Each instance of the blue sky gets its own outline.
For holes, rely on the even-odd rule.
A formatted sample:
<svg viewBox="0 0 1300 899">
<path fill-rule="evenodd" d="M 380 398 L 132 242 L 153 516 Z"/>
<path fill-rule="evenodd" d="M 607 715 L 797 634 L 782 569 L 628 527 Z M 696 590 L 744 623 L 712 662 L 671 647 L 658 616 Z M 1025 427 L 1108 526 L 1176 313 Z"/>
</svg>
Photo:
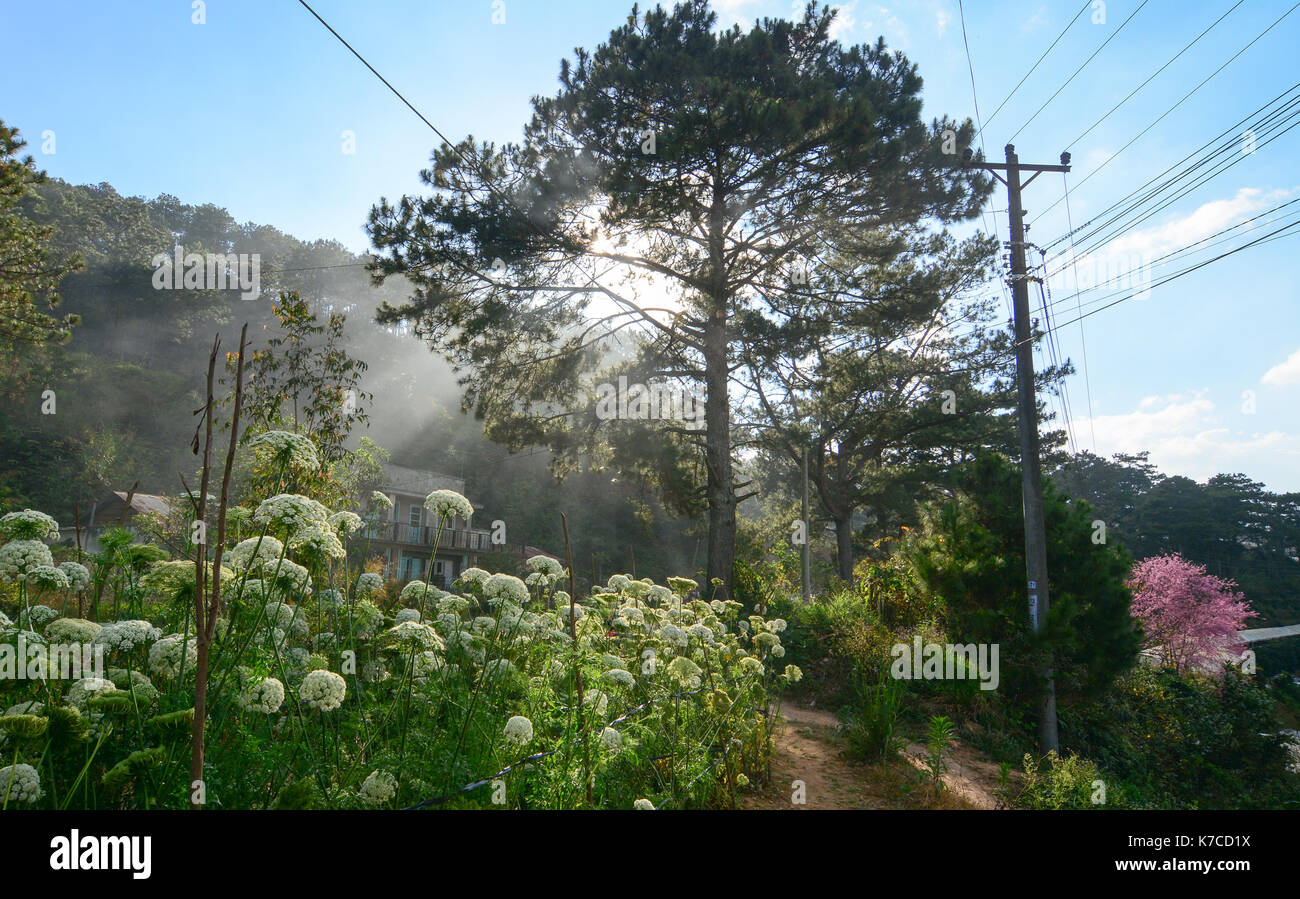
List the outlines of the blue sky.
<svg viewBox="0 0 1300 899">
<path fill-rule="evenodd" d="M 362 224 L 374 201 L 419 190 L 417 176 L 437 138 L 293 0 L 208 0 L 200 25 L 188 0 L 90 4 L 84 0 L 0 1 L 10 59 L 0 94 L 0 117 L 21 129 L 42 168 L 73 183 L 109 182 L 126 195 L 174 194 L 187 202 L 223 205 L 239 220 L 270 224 L 303 239 L 334 238 L 358 252 L 367 248 Z M 1147 0 L 1118 0 L 1087 9 L 995 117 L 993 112 L 1083 5 L 1082 0 L 968 1 L 964 13 L 979 106 L 988 156 L 1001 159 L 1003 145 L 1103 42 L 1114 37 L 1013 141 L 1023 162 L 1055 162 L 1061 150 L 1230 8 L 1224 20 L 1072 147 L 1070 210 L 1076 227 L 1299 81 L 1300 10 L 1295 11 L 1084 184 L 1085 177 L 1290 8 L 1292 0 Z M 1161 469 L 1202 479 L 1219 471 L 1242 471 L 1278 490 L 1300 490 L 1300 292 L 1294 277 L 1300 240 L 1295 230 L 1131 300 L 1060 329 L 1060 349 L 1080 371 L 1068 384 L 1077 446 L 1105 453 L 1148 449 Z M 593 47 L 627 16 L 631 0 L 504 0 L 504 24 L 493 24 L 493 1 L 317 0 L 312 5 L 449 137 L 518 138 L 533 95 L 555 91 L 559 60 L 578 46 Z M 1296 127 L 1122 236 L 1110 255 L 1150 260 L 1300 196 L 1300 129 Z M 837 37 L 849 43 L 883 38 L 918 63 L 927 115 L 976 116 L 956 0 L 916 0 L 886 4 L 854 0 L 840 5 Z M 1033 242 L 1045 245 L 1067 231 L 1064 203 L 1060 174 L 1045 174 L 1024 195 Z M 791 12 L 789 0 L 714 0 L 724 24 Z M 1058 323 L 1074 319 L 1073 279 L 1050 282 Z M 1268 232 L 1244 227 L 1233 240 L 1187 258 L 1190 265 Z M 997 193 L 987 220 L 1006 240 L 1005 196 Z M 1180 266 L 1137 270 L 1155 280 Z M 343 153 L 345 131 L 355 134 L 355 154 Z M 1086 283 L 1097 267 L 1079 264 Z"/>
</svg>

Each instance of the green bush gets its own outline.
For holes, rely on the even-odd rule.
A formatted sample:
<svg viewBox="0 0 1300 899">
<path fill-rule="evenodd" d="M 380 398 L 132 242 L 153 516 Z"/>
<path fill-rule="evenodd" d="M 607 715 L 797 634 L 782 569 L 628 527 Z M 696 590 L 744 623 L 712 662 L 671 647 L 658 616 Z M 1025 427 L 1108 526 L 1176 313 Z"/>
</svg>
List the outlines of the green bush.
<svg viewBox="0 0 1300 899">
<path fill-rule="evenodd" d="M 1031 809 L 1088 809 L 1108 807 L 1122 807 L 1120 792 L 1106 780 L 1095 762 L 1072 753 L 1060 758 L 1055 751 L 1050 751 L 1041 762 L 1028 753 L 1024 757 L 1024 781 L 1015 802 L 1021 807 Z"/>
</svg>

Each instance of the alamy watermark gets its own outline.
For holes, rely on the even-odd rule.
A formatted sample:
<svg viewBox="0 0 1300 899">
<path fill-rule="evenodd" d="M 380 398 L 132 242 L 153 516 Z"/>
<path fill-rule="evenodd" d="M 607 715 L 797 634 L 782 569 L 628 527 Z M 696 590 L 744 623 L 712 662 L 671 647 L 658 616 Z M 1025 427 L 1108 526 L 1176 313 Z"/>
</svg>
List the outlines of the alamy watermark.
<svg viewBox="0 0 1300 899">
<path fill-rule="evenodd" d="M 918 634 L 912 644 L 900 643 L 893 645 L 890 655 L 895 659 L 891 666 L 891 675 L 898 680 L 979 680 L 981 690 L 995 690 L 999 682 L 999 644 L 950 644 L 924 643 Z"/>
<path fill-rule="evenodd" d="M 705 426 L 705 403 L 687 390 L 660 383 L 648 385 L 640 383 L 628 384 L 627 376 L 619 376 L 617 384 L 603 383 L 597 386 L 596 417 L 601 420 L 675 420 L 684 422 L 689 430 L 699 430 Z"/>
<path fill-rule="evenodd" d="M 183 247 L 177 245 L 172 254 L 160 253 L 152 257 L 151 265 L 155 269 L 151 283 L 156 290 L 238 290 L 242 292 L 242 299 L 248 301 L 256 299 L 260 293 L 260 254 L 185 253 Z"/>
<path fill-rule="evenodd" d="M 86 677 L 103 677 L 105 645 L 101 644 L 28 642 L 25 635 L 20 633 L 15 643 L 0 644 L 0 680 L 79 680 Z"/>
</svg>

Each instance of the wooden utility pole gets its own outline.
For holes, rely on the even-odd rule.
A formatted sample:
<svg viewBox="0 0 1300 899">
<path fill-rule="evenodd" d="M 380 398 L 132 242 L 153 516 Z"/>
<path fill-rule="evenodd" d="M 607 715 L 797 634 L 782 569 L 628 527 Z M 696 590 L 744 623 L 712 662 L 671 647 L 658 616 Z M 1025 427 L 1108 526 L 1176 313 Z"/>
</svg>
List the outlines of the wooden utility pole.
<svg viewBox="0 0 1300 899">
<path fill-rule="evenodd" d="M 801 571 L 802 597 L 805 602 L 811 601 L 811 575 L 810 571 L 811 537 L 809 487 L 808 449 L 805 442 L 802 453 L 802 505 L 801 514 L 805 532 L 801 555 Z"/>
<path fill-rule="evenodd" d="M 1060 165 L 1021 164 L 1012 144 L 1005 146 L 1006 162 L 1002 164 L 973 161 L 967 149 L 966 165 L 988 170 L 1007 186 L 1010 227 L 1009 243 L 1018 390 L 1019 423 L 1029 616 L 1034 633 L 1040 633 L 1050 606 L 1046 543 L 1039 452 L 1039 441 L 1033 355 L 1033 332 L 1029 314 L 1028 274 L 1026 265 L 1024 211 L 1021 205 L 1021 191 L 1043 171 L 1066 172 L 1070 170 L 1068 153 L 1062 153 Z M 1041 753 L 1059 749 L 1053 666 L 1049 660 L 1040 673 L 1044 683 L 1039 715 L 1039 740 Z M 1025 182 L 1020 181 L 1022 171 L 1034 172 Z M 1005 178 L 997 173 L 1005 170 Z"/>
</svg>

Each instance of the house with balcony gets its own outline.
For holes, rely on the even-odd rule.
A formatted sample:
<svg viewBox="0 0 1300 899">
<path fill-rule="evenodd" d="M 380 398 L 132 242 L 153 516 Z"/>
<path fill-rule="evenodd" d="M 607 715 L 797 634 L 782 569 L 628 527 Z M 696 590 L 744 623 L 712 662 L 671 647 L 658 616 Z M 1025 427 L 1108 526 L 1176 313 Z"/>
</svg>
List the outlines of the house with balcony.
<svg viewBox="0 0 1300 899">
<path fill-rule="evenodd" d="M 465 486 L 463 479 L 435 472 L 384 463 L 384 484 L 378 489 L 393 502 L 393 508 L 385 513 L 362 513 L 368 524 L 353 536 L 351 544 L 369 557 L 382 556 L 385 561 L 384 577 L 407 581 L 429 577 L 432 584 L 447 591 L 462 571 L 477 564 L 479 554 L 502 548 L 492 546 L 490 530 L 475 529 L 471 521 L 455 517 L 444 523 L 439 535 L 438 522 L 424 506 L 425 499 L 433 490 L 448 489 L 464 494 Z"/>
</svg>

